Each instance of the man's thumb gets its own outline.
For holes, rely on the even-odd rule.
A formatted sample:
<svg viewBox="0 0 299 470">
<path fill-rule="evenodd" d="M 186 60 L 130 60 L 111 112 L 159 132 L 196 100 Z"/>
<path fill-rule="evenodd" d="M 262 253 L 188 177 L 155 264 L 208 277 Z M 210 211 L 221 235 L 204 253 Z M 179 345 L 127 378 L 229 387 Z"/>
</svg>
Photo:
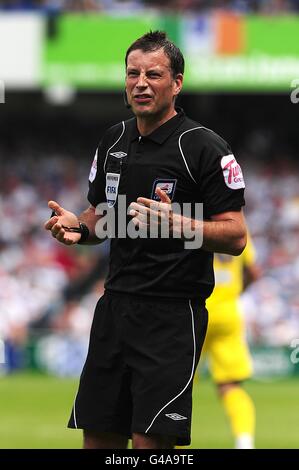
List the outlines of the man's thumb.
<svg viewBox="0 0 299 470">
<path fill-rule="evenodd" d="M 61 216 L 63 213 L 63 209 L 57 202 L 53 201 L 49 201 L 47 206 L 55 212 L 57 216 Z"/>
</svg>

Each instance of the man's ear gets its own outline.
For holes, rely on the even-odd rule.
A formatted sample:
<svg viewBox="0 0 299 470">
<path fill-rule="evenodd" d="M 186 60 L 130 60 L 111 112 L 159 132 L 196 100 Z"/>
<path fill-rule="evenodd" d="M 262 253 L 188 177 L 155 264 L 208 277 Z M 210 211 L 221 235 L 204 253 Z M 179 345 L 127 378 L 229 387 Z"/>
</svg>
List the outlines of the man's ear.
<svg viewBox="0 0 299 470">
<path fill-rule="evenodd" d="M 180 73 L 176 75 L 175 82 L 175 96 L 177 96 L 180 92 L 182 88 L 183 84 L 183 74 L 180 74 Z"/>
</svg>

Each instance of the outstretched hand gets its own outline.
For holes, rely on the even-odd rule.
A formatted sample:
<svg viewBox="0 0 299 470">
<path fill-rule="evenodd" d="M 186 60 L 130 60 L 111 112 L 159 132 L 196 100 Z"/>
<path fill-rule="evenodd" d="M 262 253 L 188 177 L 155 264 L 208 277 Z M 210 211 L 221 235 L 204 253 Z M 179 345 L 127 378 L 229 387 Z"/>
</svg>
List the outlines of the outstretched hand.
<svg viewBox="0 0 299 470">
<path fill-rule="evenodd" d="M 55 213 L 44 225 L 45 229 L 51 231 L 52 236 L 62 243 L 66 245 L 70 245 L 78 243 L 82 234 L 68 231 L 68 227 L 79 227 L 78 217 L 73 213 L 62 208 L 57 202 L 53 201 L 48 201 L 48 207 Z"/>
</svg>

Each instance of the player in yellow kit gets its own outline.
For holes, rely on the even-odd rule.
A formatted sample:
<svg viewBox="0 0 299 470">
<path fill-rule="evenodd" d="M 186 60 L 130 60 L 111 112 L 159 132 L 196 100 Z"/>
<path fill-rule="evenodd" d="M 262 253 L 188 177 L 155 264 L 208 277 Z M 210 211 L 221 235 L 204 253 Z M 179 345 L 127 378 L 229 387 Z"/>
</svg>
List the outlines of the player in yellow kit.
<svg viewBox="0 0 299 470">
<path fill-rule="evenodd" d="M 247 284 L 259 278 L 259 270 L 255 262 L 255 254 L 251 239 L 248 235 L 247 246 L 241 255 L 237 257 L 227 255 L 215 254 L 214 262 L 215 280 L 215 288 L 212 295 L 207 301 L 207 307 L 209 314 L 209 323 L 203 351 L 207 356 L 212 377 L 217 386 L 218 392 L 229 419 L 235 439 L 235 447 L 241 449 L 254 447 L 255 418 L 255 409 L 252 399 L 242 387 L 241 382 L 252 375 L 252 367 L 250 355 L 246 342 L 242 314 L 239 303 L 239 297 L 243 289 L 245 279 Z"/>
</svg>

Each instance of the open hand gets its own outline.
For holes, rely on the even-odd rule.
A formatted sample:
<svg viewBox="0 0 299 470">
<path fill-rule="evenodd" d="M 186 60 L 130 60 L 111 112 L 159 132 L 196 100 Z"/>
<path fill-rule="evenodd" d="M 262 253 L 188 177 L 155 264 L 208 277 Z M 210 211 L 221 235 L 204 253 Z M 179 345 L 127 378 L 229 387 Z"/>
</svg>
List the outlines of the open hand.
<svg viewBox="0 0 299 470">
<path fill-rule="evenodd" d="M 81 238 L 81 234 L 69 231 L 68 230 L 69 227 L 79 227 L 78 217 L 73 213 L 62 208 L 57 202 L 53 201 L 48 201 L 48 207 L 55 213 L 44 225 L 45 229 L 51 231 L 53 237 L 63 244 L 68 245 L 76 244 Z"/>
</svg>

